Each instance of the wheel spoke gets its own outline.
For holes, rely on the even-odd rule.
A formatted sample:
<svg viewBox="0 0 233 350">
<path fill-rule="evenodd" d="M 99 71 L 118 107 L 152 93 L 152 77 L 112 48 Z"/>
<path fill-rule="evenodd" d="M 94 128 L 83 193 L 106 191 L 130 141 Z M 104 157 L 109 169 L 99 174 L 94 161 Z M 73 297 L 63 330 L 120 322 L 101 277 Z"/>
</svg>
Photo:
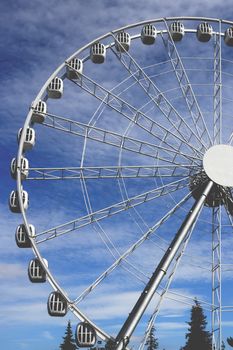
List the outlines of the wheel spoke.
<svg viewBox="0 0 233 350">
<path fill-rule="evenodd" d="M 178 180 L 162 186 L 158 188 L 148 191 L 136 196 L 130 198 L 103 209 L 91 213 L 80 218 L 76 219 L 42 232 L 35 235 L 35 238 L 43 236 L 47 237 L 37 240 L 37 244 L 57 237 L 85 226 L 109 217 L 132 208 L 136 206 L 147 202 L 154 199 L 171 193 L 188 186 L 188 178 L 184 178 L 179 180 Z"/>
<path fill-rule="evenodd" d="M 81 302 L 93 289 L 97 287 L 100 282 L 104 279 L 119 265 L 131 254 L 138 248 L 140 247 L 142 243 L 157 231 L 176 211 L 178 209 L 191 197 L 191 193 L 187 195 L 169 211 L 154 225 L 147 230 L 140 238 L 139 240 L 138 240 L 132 245 L 107 269 L 87 288 L 84 290 L 80 296 L 76 298 L 74 302 L 77 304 Z"/>
<path fill-rule="evenodd" d="M 201 138 L 197 135 L 194 132 L 190 126 L 182 117 L 174 107 L 168 100 L 163 93 L 147 75 L 143 69 L 139 65 L 128 52 L 124 51 L 124 53 L 120 52 L 116 50 L 115 46 L 112 46 L 111 49 L 122 64 L 131 75 L 135 79 L 139 85 L 145 92 L 151 100 L 159 109 L 171 126 L 176 129 L 182 140 L 186 143 L 186 142 L 191 143 L 191 140 L 195 139 L 199 145 L 203 146 L 198 152 L 202 153 L 202 149 L 205 148 Z M 114 39 L 116 39 L 113 34 Z M 183 132 L 180 131 L 183 129 Z M 197 149 L 194 150 L 197 151 Z"/>
<path fill-rule="evenodd" d="M 167 30 L 167 34 L 166 38 L 162 35 L 163 42 L 168 54 L 171 63 L 177 79 L 184 98 L 193 121 L 193 124 L 196 130 L 199 137 L 200 142 L 207 148 L 209 147 L 209 144 L 212 144 L 212 141 L 202 113 L 191 84 L 181 58 L 169 30 L 169 28 L 166 20 L 164 20 L 165 25 Z"/>
<path fill-rule="evenodd" d="M 156 145 L 151 143 L 133 138 L 134 137 L 123 136 L 115 132 L 110 131 L 87 124 L 78 122 L 73 120 L 52 114 L 47 113 L 47 117 L 45 122 L 42 125 L 53 128 L 58 130 L 76 135 L 83 137 L 123 149 L 140 154 L 178 165 L 174 160 L 178 156 L 185 158 L 182 160 L 189 160 L 196 164 L 200 159 L 193 155 L 189 155 L 175 148 L 167 148 L 160 145 Z M 160 156 L 159 151 L 161 151 L 164 156 L 170 157 L 170 159 Z M 175 155 L 171 158 L 171 153 Z"/>
<path fill-rule="evenodd" d="M 125 179 L 129 178 L 168 177 L 185 177 L 189 175 L 192 170 L 197 168 L 196 166 L 182 165 L 167 165 L 141 166 L 123 166 L 112 166 L 90 167 L 86 166 L 80 167 L 53 167 L 49 168 L 39 167 L 35 167 L 29 168 L 29 175 L 27 180 L 53 180 L 76 179 L 116 179 L 121 178 Z M 182 168 L 182 170 L 178 169 Z"/>
<path fill-rule="evenodd" d="M 202 152 L 194 147 L 187 139 L 187 135 L 181 137 L 177 134 L 168 129 L 159 123 L 153 120 L 144 113 L 134 107 L 127 102 L 122 99 L 97 83 L 90 78 L 83 74 L 82 74 L 79 80 L 78 80 L 72 82 L 86 91 L 90 94 L 95 97 L 108 106 L 112 109 L 116 111 L 129 120 L 132 121 L 141 128 L 150 134 L 154 136 L 157 140 L 161 141 L 173 149 L 184 147 L 184 144 L 190 151 L 198 156 Z M 170 119 L 171 127 L 176 128 L 177 121 L 175 122 Z M 173 110 L 172 111 L 171 107 L 167 113 L 169 117 Z M 175 147 L 173 143 L 175 140 L 177 144 Z M 172 140 L 168 140 L 169 137 Z"/>
</svg>

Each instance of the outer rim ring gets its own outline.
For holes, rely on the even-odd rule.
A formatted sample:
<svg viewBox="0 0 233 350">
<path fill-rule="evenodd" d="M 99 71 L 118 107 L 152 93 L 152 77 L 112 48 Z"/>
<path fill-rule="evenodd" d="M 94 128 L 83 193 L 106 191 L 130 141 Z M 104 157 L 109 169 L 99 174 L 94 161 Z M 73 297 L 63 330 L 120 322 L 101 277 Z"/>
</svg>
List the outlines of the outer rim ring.
<svg viewBox="0 0 233 350">
<path fill-rule="evenodd" d="M 100 41 L 108 37 L 112 37 L 116 33 L 123 30 L 130 29 L 150 23 L 153 24 L 168 21 L 183 20 L 192 21 L 203 21 L 233 25 L 233 21 L 224 20 L 215 18 L 201 17 L 184 17 L 168 17 L 137 22 L 133 24 L 118 28 L 111 32 L 109 32 L 93 40 L 86 45 L 76 51 L 63 62 L 50 76 L 42 87 L 32 104 L 34 108 L 44 94 L 49 83 L 57 76 L 60 71 L 66 67 L 66 62 L 80 54 L 87 49 L 97 41 Z M 83 314 L 76 305 L 72 304 L 72 301 L 68 297 L 65 292 L 58 284 L 50 272 L 48 267 L 46 266 L 40 253 L 33 239 L 30 238 L 34 254 L 38 258 L 48 277 L 48 281 L 54 290 L 58 290 L 66 300 L 69 308 L 80 320 L 89 322 L 95 329 L 99 337 L 103 340 L 111 339 L 113 338 L 96 325 Z M 23 205 L 22 192 L 21 193 L 22 185 L 20 173 L 21 159 L 23 152 L 23 139 L 25 138 L 27 126 L 29 127 L 33 111 L 31 107 L 23 125 L 22 136 L 19 143 L 17 157 L 17 188 L 19 199 L 20 210 L 22 214 L 23 220 L 28 236 L 30 237 L 30 231 L 29 226 Z M 196 33 L 196 29 L 185 29 L 185 32 Z M 140 35 L 135 36 L 131 38 L 136 40 Z M 84 58 L 85 62 L 90 57 L 88 56 Z M 223 37 L 225 33 L 217 33 Z M 167 30 L 163 30 L 162 33 L 167 33 Z M 112 44 L 110 44 L 105 48 L 109 48 Z M 160 30 L 157 34 L 161 34 Z M 212 31 L 214 35 L 216 32 Z M 63 79 L 66 76 L 62 76 Z"/>
</svg>

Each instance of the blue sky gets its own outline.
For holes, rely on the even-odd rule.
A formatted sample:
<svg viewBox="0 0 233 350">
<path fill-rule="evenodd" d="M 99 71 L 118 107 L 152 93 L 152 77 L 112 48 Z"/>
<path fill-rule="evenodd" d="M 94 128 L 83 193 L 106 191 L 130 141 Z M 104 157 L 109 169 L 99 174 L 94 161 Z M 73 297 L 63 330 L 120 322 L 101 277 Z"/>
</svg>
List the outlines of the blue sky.
<svg viewBox="0 0 233 350">
<path fill-rule="evenodd" d="M 0 94 L 2 103 L 1 114 L 1 170 L 2 187 L 0 205 L 1 210 L 2 240 L 0 247 L 0 314 L 0 338 L 3 350 L 19 349 L 48 350 L 58 349 L 67 321 L 71 318 L 73 329 L 78 322 L 71 313 L 62 319 L 48 317 L 46 307 L 47 297 L 51 290 L 50 284 L 32 285 L 27 278 L 28 261 L 33 257 L 31 251 L 17 248 L 14 239 L 15 228 L 22 220 L 20 216 L 11 214 L 8 208 L 9 192 L 16 187 L 9 174 L 9 165 L 17 150 L 16 136 L 18 129 L 22 127 L 31 103 L 50 74 L 68 57 L 79 48 L 106 32 L 137 21 L 170 16 L 204 16 L 232 20 L 231 1 L 227 0 L 221 5 L 219 1 L 157 1 L 137 2 L 128 0 L 106 1 L 23 1 L 2 1 L 0 5 L 1 15 L 0 27 L 1 35 L 1 81 Z M 41 252 L 49 261 L 51 270 L 72 298 L 76 297 L 105 269 L 115 260 L 103 244 L 106 239 L 101 233 L 105 232 L 122 253 L 147 229 L 157 221 L 181 198 L 185 191 L 181 191 L 180 195 L 148 203 L 130 216 L 127 212 L 100 223 L 103 231 L 87 227 L 40 246 Z M 46 229 L 84 215 L 86 211 L 79 181 L 74 180 L 70 182 L 30 182 L 24 186 L 30 195 L 29 219 L 40 232 Z M 109 333 L 115 335 L 143 287 L 147 277 L 141 273 L 142 283 L 123 269 L 119 269 L 90 295 L 80 308 Z M 208 302 L 210 298 L 210 275 L 196 265 L 208 268 L 210 261 L 210 226 L 208 212 L 205 208 L 195 232 L 172 287 L 174 292 L 185 294 L 190 298 L 197 297 Z M 36 126 L 37 138 L 36 148 L 26 155 L 33 166 L 79 166 L 82 149 L 82 139 L 54 131 L 42 126 Z M 184 335 L 187 329 L 185 321 L 189 320 L 190 299 L 187 304 L 168 299 L 164 303 L 156 325 L 157 333 L 162 348 L 174 350 L 184 344 Z M 180 209 L 162 229 L 159 238 L 155 236 L 138 250 L 130 261 L 142 272 L 150 275 L 163 252 L 157 246 L 165 248 L 181 221 L 185 212 L 192 202 Z M 55 113 L 84 122 L 94 113 L 100 103 L 68 82 L 62 100 L 48 102 L 49 109 Z M 97 210 L 122 200 L 118 182 L 114 180 L 87 181 L 88 190 L 93 208 Z M 109 55 L 105 66 L 97 67 L 87 61 L 86 72 L 95 80 L 110 89 L 127 76 L 123 68 L 116 64 L 113 56 Z M 88 165 L 116 165 L 119 160 L 119 150 L 89 140 L 85 160 Z M 128 125 L 117 113 L 104 108 L 97 125 L 119 133 L 125 132 Z M 146 58 L 146 65 L 165 60 L 165 53 L 158 50 L 151 55 L 151 48 L 134 45 L 131 52 L 141 65 Z M 129 197 L 161 185 L 148 179 L 142 182 L 137 180 L 125 181 Z M 153 78 L 163 91 L 174 86 L 174 78 L 168 74 L 169 64 L 165 64 L 157 71 L 166 73 Z M 140 157 L 125 151 L 121 154 L 123 164 L 153 165 L 153 158 Z M 124 97 L 139 109 L 148 100 L 134 87 L 126 92 Z M 232 263 L 230 228 L 224 225 L 224 263 Z M 232 272 L 228 270 L 224 275 L 224 298 L 228 304 L 233 305 L 231 294 Z M 148 142 L 154 142 L 153 138 L 134 126 L 129 132 L 129 136 L 140 138 Z M 231 334 L 233 324 L 232 315 L 224 315 L 224 339 Z M 187 113 L 175 91 L 166 93 L 183 114 Z M 134 338 L 134 344 L 138 343 L 153 305 L 151 305 Z M 212 112 L 205 103 L 211 99 L 207 96 L 198 99 L 207 119 Z M 226 131 L 230 125 L 231 111 L 231 101 L 226 101 L 225 108 Z M 194 55 L 192 45 L 187 41 L 179 47 L 185 55 Z M 209 75 L 191 74 L 192 83 L 208 80 Z M 198 54 L 203 56 L 211 54 L 211 47 L 207 45 L 198 47 Z M 204 62 L 194 62 L 190 59 L 185 61 L 186 66 L 191 65 L 208 69 Z M 225 72 L 231 74 L 232 64 L 224 61 Z M 232 87 L 230 75 L 224 74 L 225 85 Z M 224 48 L 224 55 L 231 60 L 232 52 Z M 127 80 L 119 89 L 127 88 L 133 81 Z M 146 70 L 147 74 L 152 76 L 155 72 L 153 67 Z M 229 90 L 225 88 L 225 97 L 231 98 Z M 153 116 L 153 110 L 148 110 L 148 115 Z M 162 50 L 161 42 L 157 47 Z"/>
</svg>

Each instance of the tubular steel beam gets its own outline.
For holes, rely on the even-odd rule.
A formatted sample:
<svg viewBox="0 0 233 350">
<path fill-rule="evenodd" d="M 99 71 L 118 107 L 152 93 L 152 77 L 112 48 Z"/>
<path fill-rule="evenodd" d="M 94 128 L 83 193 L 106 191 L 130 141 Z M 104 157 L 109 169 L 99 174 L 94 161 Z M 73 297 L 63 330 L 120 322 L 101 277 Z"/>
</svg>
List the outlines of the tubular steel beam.
<svg viewBox="0 0 233 350">
<path fill-rule="evenodd" d="M 172 261 L 183 242 L 186 238 L 190 231 L 195 221 L 203 206 L 207 196 L 209 193 L 213 185 L 213 181 L 209 181 L 204 191 L 198 200 L 194 204 L 188 214 L 163 257 L 154 272 L 152 276 L 139 298 L 129 315 L 117 336 L 115 346 L 115 350 L 121 350 L 125 349 L 133 332 L 141 318 L 146 309 L 154 294 L 157 290 Z"/>
</svg>

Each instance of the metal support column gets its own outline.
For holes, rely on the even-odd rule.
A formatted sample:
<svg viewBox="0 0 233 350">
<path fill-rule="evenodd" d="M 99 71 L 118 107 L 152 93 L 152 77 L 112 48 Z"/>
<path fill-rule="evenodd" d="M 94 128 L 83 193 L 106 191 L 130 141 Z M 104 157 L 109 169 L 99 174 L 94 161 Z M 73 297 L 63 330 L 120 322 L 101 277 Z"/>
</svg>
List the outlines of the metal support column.
<svg viewBox="0 0 233 350">
<path fill-rule="evenodd" d="M 213 208 L 212 227 L 212 350 L 220 350 L 222 342 L 221 321 L 222 306 L 221 303 L 221 207 Z"/>
<path fill-rule="evenodd" d="M 133 332 L 141 318 L 152 298 L 154 294 L 159 286 L 171 263 L 183 242 L 186 238 L 193 226 L 197 217 L 203 206 L 207 196 L 209 193 L 213 185 L 213 181 L 209 181 L 205 189 L 199 199 L 195 203 L 192 207 L 181 226 L 163 257 L 154 272 L 148 283 L 139 298 L 125 322 L 122 327 L 116 338 L 115 346 L 115 350 L 120 350 L 125 349 L 128 343 Z"/>
<path fill-rule="evenodd" d="M 221 320 L 222 316 L 221 293 L 221 206 L 214 208 L 213 207 L 212 227 L 212 350 L 220 350 L 222 341 Z M 222 73 L 221 50 L 221 22 L 219 22 L 219 33 L 215 33 L 214 44 L 214 98 L 213 102 L 214 116 L 214 123 L 213 138 L 214 144 L 219 144 L 223 141 L 221 139 L 222 127 Z"/>
<path fill-rule="evenodd" d="M 214 122 L 213 124 L 214 128 L 213 132 L 214 144 L 220 144 L 221 142 L 222 120 L 222 72 L 221 51 L 221 40 L 222 42 L 221 33 L 221 22 L 219 22 L 219 33 L 215 34 L 214 43 L 214 98 L 213 102 L 214 102 L 213 106 L 214 112 Z"/>
</svg>

